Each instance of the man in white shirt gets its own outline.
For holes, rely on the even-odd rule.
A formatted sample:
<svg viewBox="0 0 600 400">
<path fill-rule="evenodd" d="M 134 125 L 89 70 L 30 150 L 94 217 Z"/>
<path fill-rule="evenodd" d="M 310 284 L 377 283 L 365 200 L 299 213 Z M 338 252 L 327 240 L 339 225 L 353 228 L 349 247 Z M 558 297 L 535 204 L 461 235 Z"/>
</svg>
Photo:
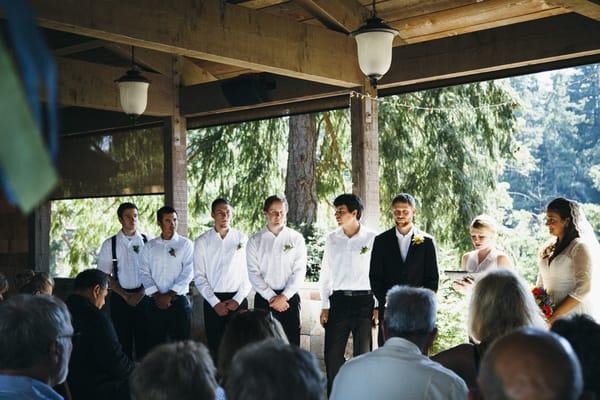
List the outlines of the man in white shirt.
<svg viewBox="0 0 600 400">
<path fill-rule="evenodd" d="M 142 251 L 141 278 L 147 295 L 153 297 L 148 308 L 149 322 L 149 339 L 151 347 L 170 341 L 188 340 L 191 332 L 191 306 L 186 296 L 189 290 L 189 285 L 193 278 L 193 245 L 190 240 L 177 234 L 177 213 L 171 206 L 165 206 L 157 211 L 157 220 L 161 230 L 161 235 L 148 242 Z"/>
<path fill-rule="evenodd" d="M 325 346 L 324 355 L 328 384 L 328 393 L 330 393 L 334 378 L 345 361 L 344 355 L 347 342 L 351 331 L 353 337 L 354 357 L 370 351 L 372 346 L 371 331 L 372 323 L 377 320 L 374 308 L 374 300 L 369 281 L 369 266 L 372 247 L 376 233 L 359 223 L 364 208 L 361 199 L 353 194 L 343 194 L 334 199 L 335 215 L 339 228 L 328 235 L 325 245 L 320 276 L 320 285 L 322 304 L 320 321 L 325 330 Z"/>
<path fill-rule="evenodd" d="M 214 359 L 217 359 L 219 345 L 227 324 L 233 315 L 240 309 L 247 309 L 247 302 L 246 298 L 251 288 L 248 276 L 246 261 L 246 249 L 247 239 L 244 234 L 230 226 L 233 215 L 233 209 L 231 204 L 227 199 L 220 198 L 213 201 L 211 208 L 211 216 L 214 221 L 214 227 L 200 235 L 194 243 L 194 276 L 195 284 L 204 299 L 204 313 L 205 329 L 209 348 Z"/>
<path fill-rule="evenodd" d="M 254 303 L 255 308 L 268 310 L 280 321 L 288 338 L 289 342 L 299 346 L 300 342 L 300 298 L 298 292 L 300 286 L 304 280 L 306 272 L 307 254 L 305 241 L 302 235 L 298 232 L 285 226 L 285 220 L 288 208 L 285 198 L 274 195 L 266 198 L 263 209 L 268 225 L 249 239 L 247 249 L 247 260 L 249 279 L 256 292 Z"/>
<path fill-rule="evenodd" d="M 145 295 L 139 273 L 142 249 L 148 240 L 146 236 L 138 231 L 138 210 L 136 204 L 126 202 L 119 205 L 117 215 L 122 228 L 117 234 L 105 240 L 100 249 L 98 257 L 97 268 L 107 274 L 112 292 L 110 298 L 110 312 L 112 320 L 124 353 L 131 359 L 141 360 L 147 352 L 147 307 L 149 299 Z"/>
<path fill-rule="evenodd" d="M 437 332 L 435 327 L 436 307 L 435 293 L 431 290 L 406 286 L 394 286 L 387 294 L 387 305 L 384 321 L 385 344 L 376 350 L 351 360 L 341 368 L 335 380 L 330 400 L 379 400 L 398 399 L 463 400 L 467 398 L 468 389 L 465 383 L 458 375 L 429 359 L 426 355 L 434 340 Z"/>
</svg>

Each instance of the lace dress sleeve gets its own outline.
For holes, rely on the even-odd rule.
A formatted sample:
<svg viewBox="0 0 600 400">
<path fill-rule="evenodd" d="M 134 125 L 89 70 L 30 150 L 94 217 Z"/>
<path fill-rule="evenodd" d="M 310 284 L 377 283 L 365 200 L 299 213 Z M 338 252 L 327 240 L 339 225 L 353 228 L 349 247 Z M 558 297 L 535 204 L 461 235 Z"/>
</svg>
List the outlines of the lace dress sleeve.
<svg viewBox="0 0 600 400">
<path fill-rule="evenodd" d="M 590 292 L 592 276 L 592 260 L 590 251 L 587 245 L 583 243 L 576 243 L 571 252 L 573 266 L 573 270 L 575 281 L 575 287 L 568 295 L 580 302 L 582 302 L 585 296 Z"/>
</svg>

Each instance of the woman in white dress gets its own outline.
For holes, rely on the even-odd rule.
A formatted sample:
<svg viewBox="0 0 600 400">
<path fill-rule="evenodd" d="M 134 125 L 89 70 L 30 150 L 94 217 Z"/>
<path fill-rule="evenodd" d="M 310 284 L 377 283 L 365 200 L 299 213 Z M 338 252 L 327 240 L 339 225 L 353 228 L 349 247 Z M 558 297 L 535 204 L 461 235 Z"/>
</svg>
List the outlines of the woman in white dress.
<svg viewBox="0 0 600 400">
<path fill-rule="evenodd" d="M 513 268 L 513 265 L 509 257 L 501 250 L 496 247 L 497 224 L 492 217 L 485 215 L 479 215 L 473 219 L 470 225 L 470 235 L 474 250 L 466 253 L 462 256 L 461 263 L 461 270 L 471 272 L 475 276 L 482 272 L 501 267 L 506 268 Z M 470 276 L 461 280 L 457 280 L 453 282 L 453 287 L 459 291 L 463 291 L 472 285 L 473 281 Z"/>
<path fill-rule="evenodd" d="M 579 313 L 587 314 L 597 319 L 600 308 L 598 296 L 599 287 L 597 283 L 598 267 L 598 257 L 600 257 L 600 247 L 591 226 L 585 217 L 578 202 L 561 198 L 553 199 L 548 205 L 546 212 L 546 225 L 551 235 L 556 237 L 555 241 L 544 246 L 539 254 L 539 271 L 537 285 L 544 288 L 552 299 L 555 306 L 554 313 L 547 321 L 551 324 L 559 318 L 568 315 Z"/>
</svg>

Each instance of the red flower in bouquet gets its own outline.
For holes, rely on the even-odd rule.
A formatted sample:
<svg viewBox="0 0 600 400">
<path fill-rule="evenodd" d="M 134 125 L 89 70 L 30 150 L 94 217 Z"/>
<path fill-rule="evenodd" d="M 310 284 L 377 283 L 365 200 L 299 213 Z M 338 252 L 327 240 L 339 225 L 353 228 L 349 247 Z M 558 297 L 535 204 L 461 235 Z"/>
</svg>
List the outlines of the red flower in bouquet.
<svg viewBox="0 0 600 400">
<path fill-rule="evenodd" d="M 543 287 L 535 287 L 532 289 L 532 293 L 535 299 L 536 303 L 544 315 L 546 319 L 550 318 L 553 314 L 555 306 L 553 303 L 552 299 Z"/>
</svg>

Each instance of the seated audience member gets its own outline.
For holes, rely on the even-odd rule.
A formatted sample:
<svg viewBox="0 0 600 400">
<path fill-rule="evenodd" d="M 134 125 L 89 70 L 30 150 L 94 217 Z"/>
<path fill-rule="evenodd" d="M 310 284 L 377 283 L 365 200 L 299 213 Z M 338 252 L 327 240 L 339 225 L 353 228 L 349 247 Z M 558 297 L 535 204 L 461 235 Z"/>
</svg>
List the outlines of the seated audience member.
<svg viewBox="0 0 600 400">
<path fill-rule="evenodd" d="M 17 274 L 15 280 L 17 289 L 20 293 L 36 295 L 43 294 L 52 295 L 53 293 L 55 283 L 53 278 L 48 275 L 50 274 L 43 272 L 35 272 L 32 270 L 24 270 Z"/>
<path fill-rule="evenodd" d="M 209 352 L 203 344 L 189 341 L 161 345 L 152 351 L 146 356 L 133 373 L 131 380 L 131 390 L 132 400 L 165 400 L 169 399 L 186 400 L 214 400 L 217 386 L 215 375 L 215 369 Z"/>
<path fill-rule="evenodd" d="M 469 334 L 478 344 L 465 343 L 437 354 L 431 358 L 435 361 L 440 363 L 460 376 L 470 389 L 476 387 L 476 379 L 480 360 L 489 344 L 496 339 L 516 329 L 529 326 L 542 328 L 546 326 L 533 297 L 519 277 L 510 270 L 506 269 L 494 269 L 484 275 L 476 284 L 472 294 L 469 310 Z"/>
<path fill-rule="evenodd" d="M 0 302 L 2 302 L 9 288 L 9 286 L 8 281 L 4 275 L 0 273 Z"/>
<path fill-rule="evenodd" d="M 551 331 L 558 334 L 564 338 L 569 342 L 576 354 L 582 368 L 584 383 L 584 390 L 590 397 L 593 393 L 595 399 L 600 399 L 600 324 L 596 323 L 589 315 L 581 314 L 568 318 L 562 318 L 556 321 L 552 326 Z"/>
<path fill-rule="evenodd" d="M 250 344 L 238 352 L 232 361 L 226 386 L 227 400 L 320 400 L 324 398 L 325 388 L 325 378 L 320 370 L 316 357 L 311 353 L 296 346 L 290 345 L 276 339 L 271 339 L 261 342 Z"/>
<path fill-rule="evenodd" d="M 71 357 L 68 383 L 74 400 L 108 399 L 113 400 L 129 399 L 128 379 L 134 368 L 134 364 L 124 353 L 118 339 L 110 318 L 100 310 L 103 306 L 108 292 L 108 276 L 102 271 L 95 269 L 89 269 L 78 274 L 74 282 L 74 293 L 67 300 L 67 305 L 72 316 L 74 329 L 77 335 L 73 343 L 73 352 Z"/>
<path fill-rule="evenodd" d="M 66 306 L 61 300 L 48 296 L 17 295 L 12 297 L 0 306 L 0 400 L 22 399 L 33 400 L 62 400 L 62 397 L 51 388 L 65 381 L 68 371 L 68 364 L 72 349 L 71 340 L 73 333 L 70 316 Z"/>
<path fill-rule="evenodd" d="M 288 341 L 280 322 L 271 316 L 271 314 L 262 310 L 250 310 L 238 313 L 231 319 L 226 329 L 222 339 L 219 351 L 218 368 L 220 382 L 224 386 L 231 361 L 237 352 L 244 347 L 249 344 L 272 338 L 288 343 Z"/>
<path fill-rule="evenodd" d="M 334 381 L 330 399 L 339 400 L 362 400 L 413 399 L 465 399 L 468 391 L 464 381 L 454 373 L 425 356 L 432 344 L 437 332 L 435 325 L 436 311 L 435 293 L 429 289 L 395 286 L 387 292 L 387 306 L 384 318 L 384 336 L 386 340 L 383 346 L 374 351 L 348 361 L 341 369 Z"/>
<path fill-rule="evenodd" d="M 553 333 L 533 328 L 523 328 L 506 335 L 492 343 L 482 360 L 481 366 L 478 377 L 478 385 L 481 396 L 484 400 L 578 400 L 582 392 L 583 382 L 580 366 L 575 354 L 566 340 Z"/>
</svg>

